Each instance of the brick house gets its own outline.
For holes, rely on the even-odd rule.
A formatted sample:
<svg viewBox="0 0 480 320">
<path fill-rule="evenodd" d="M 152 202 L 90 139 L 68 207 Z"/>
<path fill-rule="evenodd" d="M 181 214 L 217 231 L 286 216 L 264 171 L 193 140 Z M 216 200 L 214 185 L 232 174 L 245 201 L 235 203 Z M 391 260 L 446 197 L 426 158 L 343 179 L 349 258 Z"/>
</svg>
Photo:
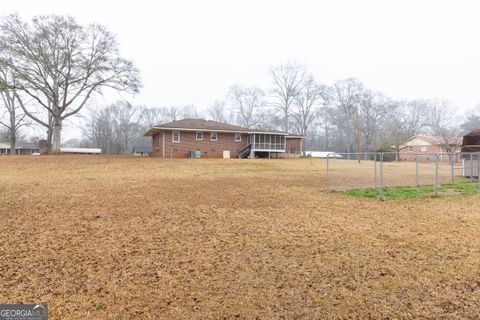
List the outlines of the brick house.
<svg viewBox="0 0 480 320">
<path fill-rule="evenodd" d="M 301 155 L 303 148 L 303 136 L 291 135 L 284 132 L 272 130 L 251 129 L 210 120 L 196 119 L 184 119 L 152 127 L 144 136 L 152 136 L 152 156 L 167 158 L 182 158 L 187 157 L 195 151 L 203 158 L 248 158 L 265 157 L 280 158 L 295 155 Z"/>
<path fill-rule="evenodd" d="M 400 159 L 406 161 L 415 161 L 416 156 L 423 161 L 435 161 L 435 154 L 440 153 L 447 153 L 452 152 L 456 153 L 460 152 L 460 148 L 462 143 L 462 137 L 448 137 L 428 135 L 415 135 L 410 138 L 401 146 L 400 155 Z M 440 155 L 440 160 L 443 162 L 449 160 L 447 155 Z M 460 161 L 459 155 L 454 158 L 456 162 Z"/>
</svg>

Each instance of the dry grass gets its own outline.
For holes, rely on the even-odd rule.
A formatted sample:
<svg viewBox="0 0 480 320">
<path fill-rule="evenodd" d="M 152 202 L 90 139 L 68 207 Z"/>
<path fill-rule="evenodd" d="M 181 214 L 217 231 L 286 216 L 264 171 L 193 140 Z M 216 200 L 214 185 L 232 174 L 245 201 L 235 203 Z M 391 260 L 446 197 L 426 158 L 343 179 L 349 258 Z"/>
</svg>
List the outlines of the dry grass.
<svg viewBox="0 0 480 320">
<path fill-rule="evenodd" d="M 408 201 L 387 201 L 364 200 L 324 191 L 324 162 L 305 160 L 198 160 L 165 161 L 151 158 L 63 157 L 0 157 L 0 301 L 15 303 L 45 302 L 49 304 L 51 319 L 349 319 L 412 319 L 421 318 L 440 319 L 479 318 L 480 307 L 480 195 Z"/>
</svg>

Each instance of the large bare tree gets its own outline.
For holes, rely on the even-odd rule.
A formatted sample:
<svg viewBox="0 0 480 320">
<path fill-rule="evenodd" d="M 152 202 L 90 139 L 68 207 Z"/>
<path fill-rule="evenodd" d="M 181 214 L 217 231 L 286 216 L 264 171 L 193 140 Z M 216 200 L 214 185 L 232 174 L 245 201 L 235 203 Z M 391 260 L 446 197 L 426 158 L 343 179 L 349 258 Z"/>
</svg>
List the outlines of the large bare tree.
<svg viewBox="0 0 480 320">
<path fill-rule="evenodd" d="M 273 104 L 275 108 L 281 112 L 283 116 L 283 130 L 288 133 L 289 129 L 289 123 L 290 109 L 296 98 L 302 90 L 304 82 L 307 76 L 304 66 L 297 63 L 288 62 L 288 63 L 272 67 L 269 71 L 273 81 L 273 89 L 272 91 L 274 100 Z"/>
<path fill-rule="evenodd" d="M 2 34 L 0 38 L 0 45 L 12 59 L 8 60 L 9 66 L 15 72 L 18 82 L 13 89 L 23 92 L 32 98 L 36 104 L 45 109 L 51 116 L 53 130 L 52 135 L 52 151 L 56 153 L 60 152 L 62 124 L 65 119 L 77 113 L 84 107 L 91 96 L 107 88 L 135 93 L 140 89 L 139 72 L 132 62 L 120 56 L 116 37 L 103 26 L 96 24 L 85 26 L 79 25 L 73 18 L 54 15 L 34 17 L 30 22 L 23 21 L 18 15 L 8 15 L 1 20 L 0 27 Z M 28 105 L 23 105 L 24 112 L 35 121 L 46 127 L 50 125 L 33 113 Z"/>
</svg>

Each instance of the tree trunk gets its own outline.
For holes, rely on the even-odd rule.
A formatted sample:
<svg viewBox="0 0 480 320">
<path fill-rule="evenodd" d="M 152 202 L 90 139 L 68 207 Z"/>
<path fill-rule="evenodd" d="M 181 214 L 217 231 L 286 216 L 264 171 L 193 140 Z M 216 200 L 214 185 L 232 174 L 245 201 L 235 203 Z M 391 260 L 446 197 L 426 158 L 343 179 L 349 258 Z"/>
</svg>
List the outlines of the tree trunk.
<svg viewBox="0 0 480 320">
<path fill-rule="evenodd" d="M 13 132 L 11 133 L 10 142 L 10 155 L 12 155 L 16 154 L 16 136 L 15 132 Z"/>
<path fill-rule="evenodd" d="M 284 111 L 284 118 L 285 116 L 284 122 L 285 120 L 284 127 L 285 133 L 288 133 L 289 127 L 288 111 L 286 108 Z"/>
<path fill-rule="evenodd" d="M 11 112 L 10 115 L 10 155 L 14 155 L 16 150 L 16 129 L 15 112 Z M 14 111 L 16 110 L 14 109 L 13 109 Z"/>
<path fill-rule="evenodd" d="M 52 143 L 51 150 L 53 154 L 60 154 L 61 140 L 62 120 L 60 119 L 54 119 L 53 128 Z"/>
<path fill-rule="evenodd" d="M 47 138 L 46 153 L 49 154 L 52 150 L 51 151 L 52 141 L 52 136 L 53 130 L 51 127 L 47 129 Z"/>
</svg>

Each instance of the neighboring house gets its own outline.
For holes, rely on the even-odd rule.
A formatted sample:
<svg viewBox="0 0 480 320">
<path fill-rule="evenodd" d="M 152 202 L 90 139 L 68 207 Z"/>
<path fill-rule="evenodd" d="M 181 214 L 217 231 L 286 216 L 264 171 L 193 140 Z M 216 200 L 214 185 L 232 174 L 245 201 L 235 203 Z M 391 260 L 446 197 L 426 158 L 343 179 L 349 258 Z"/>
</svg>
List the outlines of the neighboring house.
<svg viewBox="0 0 480 320">
<path fill-rule="evenodd" d="M 35 153 L 39 153 L 39 145 L 35 143 L 19 143 L 15 148 L 15 154 L 18 155 L 31 155 Z M 0 155 L 5 155 L 10 154 L 10 144 L 5 142 L 0 142 Z"/>
<path fill-rule="evenodd" d="M 164 158 L 174 157 L 178 158 L 192 156 L 206 158 L 244 158 L 267 157 L 279 158 L 294 155 L 301 155 L 303 148 L 303 136 L 291 135 L 284 132 L 274 130 L 250 129 L 214 121 L 199 119 L 184 119 L 156 126 L 150 129 L 144 136 L 152 136 L 152 155 Z"/>
<path fill-rule="evenodd" d="M 152 148 L 150 147 L 140 146 L 136 146 L 134 147 L 133 148 L 133 155 L 136 156 L 150 156 L 152 152 Z"/>
<path fill-rule="evenodd" d="M 415 135 L 408 139 L 400 148 L 400 160 L 411 161 L 415 161 L 417 156 L 421 161 L 435 161 L 435 154 L 444 153 L 460 152 L 460 147 L 462 143 L 462 137 L 449 137 L 426 135 Z M 439 156 L 442 162 L 449 161 L 448 155 L 443 154 Z M 460 157 L 456 155 L 455 160 L 456 162 L 460 161 Z"/>
</svg>

